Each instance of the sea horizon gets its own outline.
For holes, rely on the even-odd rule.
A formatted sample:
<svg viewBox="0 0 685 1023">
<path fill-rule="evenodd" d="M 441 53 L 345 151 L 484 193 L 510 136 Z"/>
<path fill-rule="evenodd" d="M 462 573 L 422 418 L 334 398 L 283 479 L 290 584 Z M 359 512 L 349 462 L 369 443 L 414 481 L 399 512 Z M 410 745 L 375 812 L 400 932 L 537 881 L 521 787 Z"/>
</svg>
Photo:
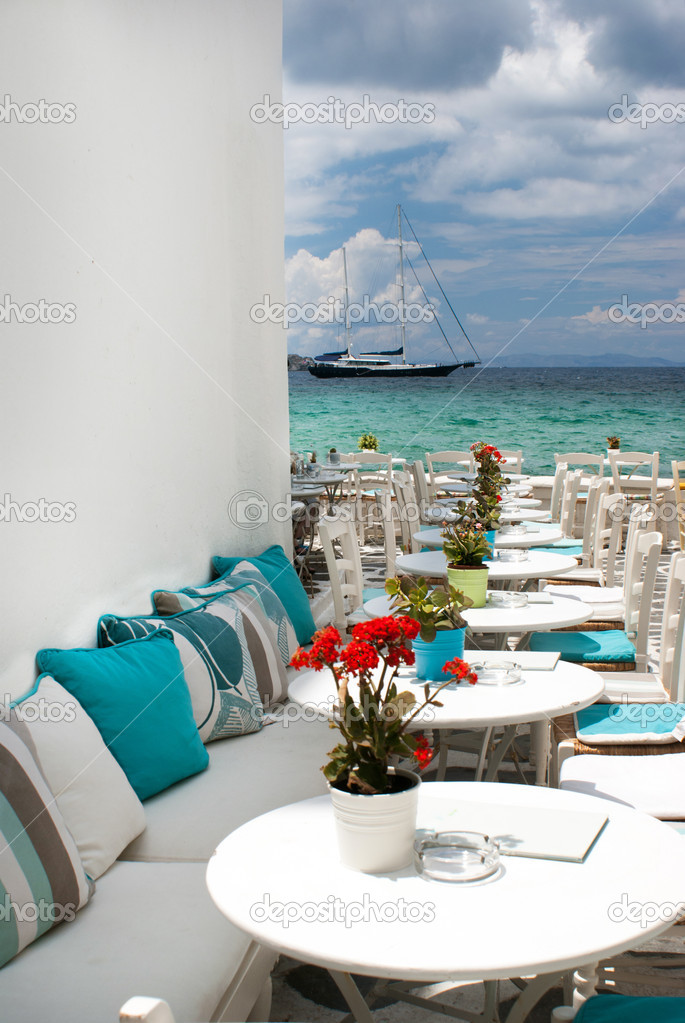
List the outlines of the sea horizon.
<svg viewBox="0 0 685 1023">
<path fill-rule="evenodd" d="M 554 472 L 554 454 L 579 451 L 606 455 L 608 435 L 620 436 L 622 450 L 660 451 L 660 476 L 671 476 L 671 459 L 685 459 L 685 367 L 493 367 L 457 370 L 447 378 L 319 380 L 306 371 L 289 371 L 290 439 L 291 451 L 315 451 L 322 462 L 331 446 L 344 453 L 356 451 L 360 435 L 366 431 L 377 435 L 381 451 L 412 461 L 429 451 L 463 449 L 479 439 L 504 449 L 523 449 L 526 471 L 540 475 Z"/>
</svg>

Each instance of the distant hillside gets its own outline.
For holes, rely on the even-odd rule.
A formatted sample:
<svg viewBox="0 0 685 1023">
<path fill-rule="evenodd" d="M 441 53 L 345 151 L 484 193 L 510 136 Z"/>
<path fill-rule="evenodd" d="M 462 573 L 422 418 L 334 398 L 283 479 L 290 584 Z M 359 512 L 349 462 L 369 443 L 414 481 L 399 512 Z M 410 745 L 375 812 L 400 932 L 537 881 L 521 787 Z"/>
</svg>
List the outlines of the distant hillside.
<svg viewBox="0 0 685 1023">
<path fill-rule="evenodd" d="M 309 366 L 313 364 L 314 360 L 308 357 L 302 356 L 298 354 L 288 354 L 288 372 L 297 371 L 303 371 L 307 370 Z"/>
<path fill-rule="evenodd" d="M 595 356 L 581 353 L 576 354 L 562 353 L 533 353 L 529 352 L 513 354 L 506 353 L 493 361 L 492 365 L 496 367 L 509 367 L 513 368 L 524 367 L 638 367 L 681 367 L 685 364 L 654 356 L 639 357 L 621 353 L 606 353 Z"/>
</svg>

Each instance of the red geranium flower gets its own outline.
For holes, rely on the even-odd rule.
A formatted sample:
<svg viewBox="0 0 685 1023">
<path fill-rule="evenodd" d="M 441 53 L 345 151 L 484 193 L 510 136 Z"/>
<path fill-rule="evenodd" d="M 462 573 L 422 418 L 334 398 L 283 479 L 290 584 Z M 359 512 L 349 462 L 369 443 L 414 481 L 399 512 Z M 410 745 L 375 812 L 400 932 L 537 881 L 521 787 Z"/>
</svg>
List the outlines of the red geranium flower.
<svg viewBox="0 0 685 1023">
<path fill-rule="evenodd" d="M 471 684 L 477 683 L 477 674 L 471 670 L 470 665 L 459 657 L 445 663 L 442 669 L 444 673 L 449 674 L 454 677 L 459 681 L 465 680 Z"/>
</svg>

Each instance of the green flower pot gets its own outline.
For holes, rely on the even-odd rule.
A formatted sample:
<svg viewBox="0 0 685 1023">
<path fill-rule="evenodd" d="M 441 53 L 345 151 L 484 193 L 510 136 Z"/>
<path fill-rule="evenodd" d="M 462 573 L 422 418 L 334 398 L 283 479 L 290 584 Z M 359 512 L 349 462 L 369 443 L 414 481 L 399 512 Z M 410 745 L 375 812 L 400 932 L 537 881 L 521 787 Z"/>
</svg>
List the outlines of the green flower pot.
<svg viewBox="0 0 685 1023">
<path fill-rule="evenodd" d="M 473 607 L 484 607 L 486 603 L 488 572 L 488 566 L 461 566 L 457 567 L 447 567 L 448 583 L 473 601 Z"/>
</svg>

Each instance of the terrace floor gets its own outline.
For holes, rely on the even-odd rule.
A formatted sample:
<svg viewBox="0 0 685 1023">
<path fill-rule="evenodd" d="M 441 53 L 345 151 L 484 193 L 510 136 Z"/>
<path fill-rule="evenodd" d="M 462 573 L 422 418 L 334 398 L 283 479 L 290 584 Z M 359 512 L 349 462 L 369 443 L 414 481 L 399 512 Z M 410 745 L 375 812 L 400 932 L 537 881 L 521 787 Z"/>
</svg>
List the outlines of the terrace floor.
<svg viewBox="0 0 685 1023">
<path fill-rule="evenodd" d="M 274 970 L 271 1021 L 282 1023 L 338 1023 L 347 1012 L 347 1007 L 336 986 L 325 970 L 282 957 Z M 679 965 L 678 960 L 685 952 L 685 924 L 670 930 L 667 935 L 642 946 L 639 973 L 654 977 L 654 982 L 624 983 L 613 989 L 625 994 L 653 995 L 666 994 L 685 994 L 685 967 Z M 372 1013 L 377 1023 L 435 1023 L 436 1014 L 410 1005 L 385 999 L 378 1002 Z M 668 543 L 661 557 L 650 625 L 650 650 L 658 652 L 667 567 L 676 545 Z M 328 578 L 323 556 L 315 553 L 310 564 L 313 576 L 313 602 L 317 624 L 326 621 Z M 386 573 L 382 547 L 371 540 L 362 550 L 362 562 L 367 586 L 382 586 Z M 464 985 L 441 997 L 445 1003 L 477 1013 L 482 1007 L 482 985 L 474 983 Z M 549 1023 L 551 1012 L 555 1006 L 563 1004 L 561 987 L 550 990 L 528 1017 L 530 1023 Z M 473 773 L 474 756 L 456 752 L 450 754 L 449 780 L 471 780 Z M 499 1011 L 503 1020 L 518 990 L 511 982 L 502 981 L 499 992 Z M 645 964 L 644 952 L 654 956 L 674 956 L 674 966 L 665 968 L 652 968 Z M 522 783 L 512 761 L 505 761 L 499 775 L 503 782 Z M 373 978 L 359 978 L 360 989 L 366 994 L 373 986 Z M 635 954 L 628 953 L 622 959 L 630 973 Z M 522 768 L 527 781 L 533 784 L 533 773 L 523 763 Z M 665 991 L 658 983 L 667 977 L 672 987 Z M 527 743 L 524 735 L 519 744 L 525 754 Z M 459 941 L 459 929 L 455 927 L 455 944 Z"/>
</svg>

